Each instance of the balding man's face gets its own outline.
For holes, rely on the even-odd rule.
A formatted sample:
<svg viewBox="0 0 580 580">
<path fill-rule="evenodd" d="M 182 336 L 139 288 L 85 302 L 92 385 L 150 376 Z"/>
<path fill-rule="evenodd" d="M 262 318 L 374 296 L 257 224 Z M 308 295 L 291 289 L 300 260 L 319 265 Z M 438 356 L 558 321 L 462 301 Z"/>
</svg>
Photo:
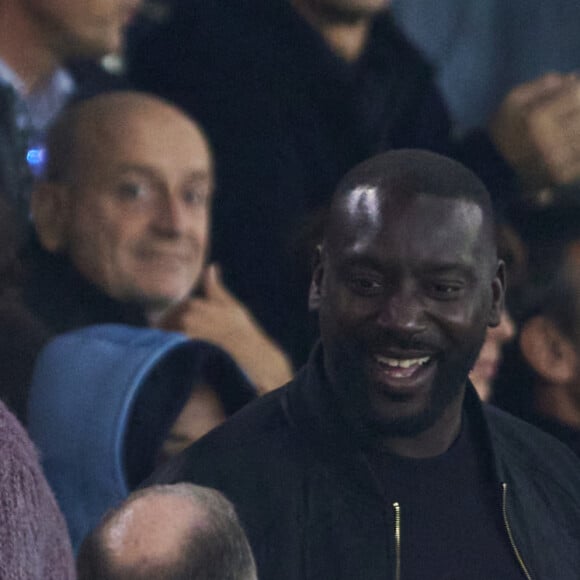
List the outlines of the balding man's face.
<svg viewBox="0 0 580 580">
<path fill-rule="evenodd" d="M 502 279 L 497 277 L 488 235 L 484 234 L 482 209 L 474 203 L 464 200 L 444 199 L 426 195 L 395 196 L 383 193 L 375 186 L 362 186 L 352 190 L 340 210 L 334 213 L 333 224 L 315 278 L 320 297 L 320 323 L 326 371 L 342 399 L 364 421 L 385 435 L 409 437 L 420 433 L 434 425 L 451 405 L 459 406 L 467 376 L 482 344 L 488 324 L 497 324 L 503 292 Z"/>
<path fill-rule="evenodd" d="M 212 181 L 211 159 L 206 141 L 195 127 L 173 111 L 150 107 L 144 109 L 136 107 L 134 112 L 112 118 L 97 127 L 90 120 L 85 128 L 85 142 L 79 144 L 78 156 L 67 187 L 72 205 L 63 249 L 83 275 L 116 299 L 141 303 L 150 312 L 161 311 L 188 296 L 199 278 L 207 251 Z"/>
</svg>

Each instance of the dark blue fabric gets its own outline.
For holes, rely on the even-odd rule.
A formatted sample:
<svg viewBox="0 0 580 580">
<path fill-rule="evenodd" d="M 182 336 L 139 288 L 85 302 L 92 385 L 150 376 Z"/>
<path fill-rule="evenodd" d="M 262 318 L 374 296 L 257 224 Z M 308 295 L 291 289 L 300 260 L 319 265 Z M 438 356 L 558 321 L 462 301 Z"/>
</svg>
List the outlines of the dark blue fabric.
<svg viewBox="0 0 580 580">
<path fill-rule="evenodd" d="M 442 0 L 392 0 L 392 11 L 397 22 L 408 36 L 438 69 L 438 82 L 454 118 L 462 129 L 485 125 L 507 92 L 519 83 L 526 82 L 550 71 L 573 72 L 580 68 L 580 36 L 577 31 L 580 18 L 580 3 L 574 0 Z"/>
<path fill-rule="evenodd" d="M 212 367 L 220 367 L 222 375 L 228 381 L 215 387 L 227 410 L 232 412 L 255 397 L 254 388 L 228 355 L 209 343 L 189 340 L 184 335 L 153 329 L 142 329 L 119 325 L 100 325 L 86 328 L 57 337 L 47 345 L 38 358 L 30 390 L 28 412 L 30 435 L 40 451 L 45 472 L 68 523 L 74 548 L 78 549 L 83 538 L 97 523 L 106 510 L 123 500 L 138 483 L 153 470 L 155 455 L 166 434 L 197 383 L 204 378 Z"/>
</svg>

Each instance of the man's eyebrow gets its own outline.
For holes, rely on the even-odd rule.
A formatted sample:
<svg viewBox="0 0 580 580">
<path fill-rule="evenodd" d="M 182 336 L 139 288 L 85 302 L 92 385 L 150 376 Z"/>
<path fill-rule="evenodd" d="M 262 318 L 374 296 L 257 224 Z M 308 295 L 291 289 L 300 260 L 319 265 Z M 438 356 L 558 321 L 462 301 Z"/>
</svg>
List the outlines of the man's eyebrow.
<svg viewBox="0 0 580 580">
<path fill-rule="evenodd" d="M 117 169 L 118 173 L 126 173 L 133 172 L 142 174 L 155 179 L 159 179 L 161 176 L 159 172 L 153 167 L 136 163 L 127 163 L 125 164 L 118 164 Z M 209 179 L 212 180 L 212 172 L 208 170 L 198 169 L 194 169 L 188 174 L 186 178 L 191 181 L 201 181 Z"/>
<path fill-rule="evenodd" d="M 467 278 L 474 278 L 476 275 L 476 269 L 470 265 L 455 263 L 428 263 L 423 265 L 423 270 L 426 274 L 433 275 L 461 275 Z"/>
</svg>

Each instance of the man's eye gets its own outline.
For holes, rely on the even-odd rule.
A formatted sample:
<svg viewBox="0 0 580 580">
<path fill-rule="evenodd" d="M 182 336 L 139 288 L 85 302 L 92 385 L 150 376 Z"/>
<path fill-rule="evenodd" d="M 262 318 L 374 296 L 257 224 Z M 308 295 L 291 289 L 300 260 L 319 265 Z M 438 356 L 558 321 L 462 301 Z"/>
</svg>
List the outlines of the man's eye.
<svg viewBox="0 0 580 580">
<path fill-rule="evenodd" d="M 354 277 L 349 280 L 349 286 L 354 292 L 358 294 L 367 296 L 374 295 L 378 294 L 382 290 L 382 286 L 381 282 L 375 279 L 370 278 L 366 277 Z"/>
<path fill-rule="evenodd" d="M 195 189 L 185 191 L 183 195 L 183 200 L 186 205 L 194 206 L 198 206 L 205 205 L 207 198 L 207 193 L 201 190 Z"/>
<path fill-rule="evenodd" d="M 463 288 L 463 285 L 456 283 L 439 282 L 435 282 L 430 284 L 430 290 L 437 298 L 450 299 L 457 297 L 461 292 Z"/>
<path fill-rule="evenodd" d="M 117 193 L 120 198 L 129 200 L 134 199 L 145 197 L 148 193 L 148 189 L 145 185 L 133 182 L 126 182 L 118 185 L 117 189 Z"/>
</svg>

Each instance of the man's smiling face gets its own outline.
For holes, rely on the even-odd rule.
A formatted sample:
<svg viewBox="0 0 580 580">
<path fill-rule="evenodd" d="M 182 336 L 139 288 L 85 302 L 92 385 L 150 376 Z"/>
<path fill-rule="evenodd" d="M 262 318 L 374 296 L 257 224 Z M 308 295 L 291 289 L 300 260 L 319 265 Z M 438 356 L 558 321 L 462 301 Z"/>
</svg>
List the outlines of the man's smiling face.
<svg viewBox="0 0 580 580">
<path fill-rule="evenodd" d="M 351 189 L 335 209 L 314 279 L 320 302 L 319 315 L 326 373 L 343 403 L 369 427 L 385 436 L 414 437 L 436 424 L 449 406 L 461 400 L 466 379 L 482 345 L 488 325 L 497 324 L 503 293 L 503 280 L 497 274 L 497 261 L 483 210 L 473 201 L 384 188 L 372 185 L 363 185 Z"/>
</svg>

